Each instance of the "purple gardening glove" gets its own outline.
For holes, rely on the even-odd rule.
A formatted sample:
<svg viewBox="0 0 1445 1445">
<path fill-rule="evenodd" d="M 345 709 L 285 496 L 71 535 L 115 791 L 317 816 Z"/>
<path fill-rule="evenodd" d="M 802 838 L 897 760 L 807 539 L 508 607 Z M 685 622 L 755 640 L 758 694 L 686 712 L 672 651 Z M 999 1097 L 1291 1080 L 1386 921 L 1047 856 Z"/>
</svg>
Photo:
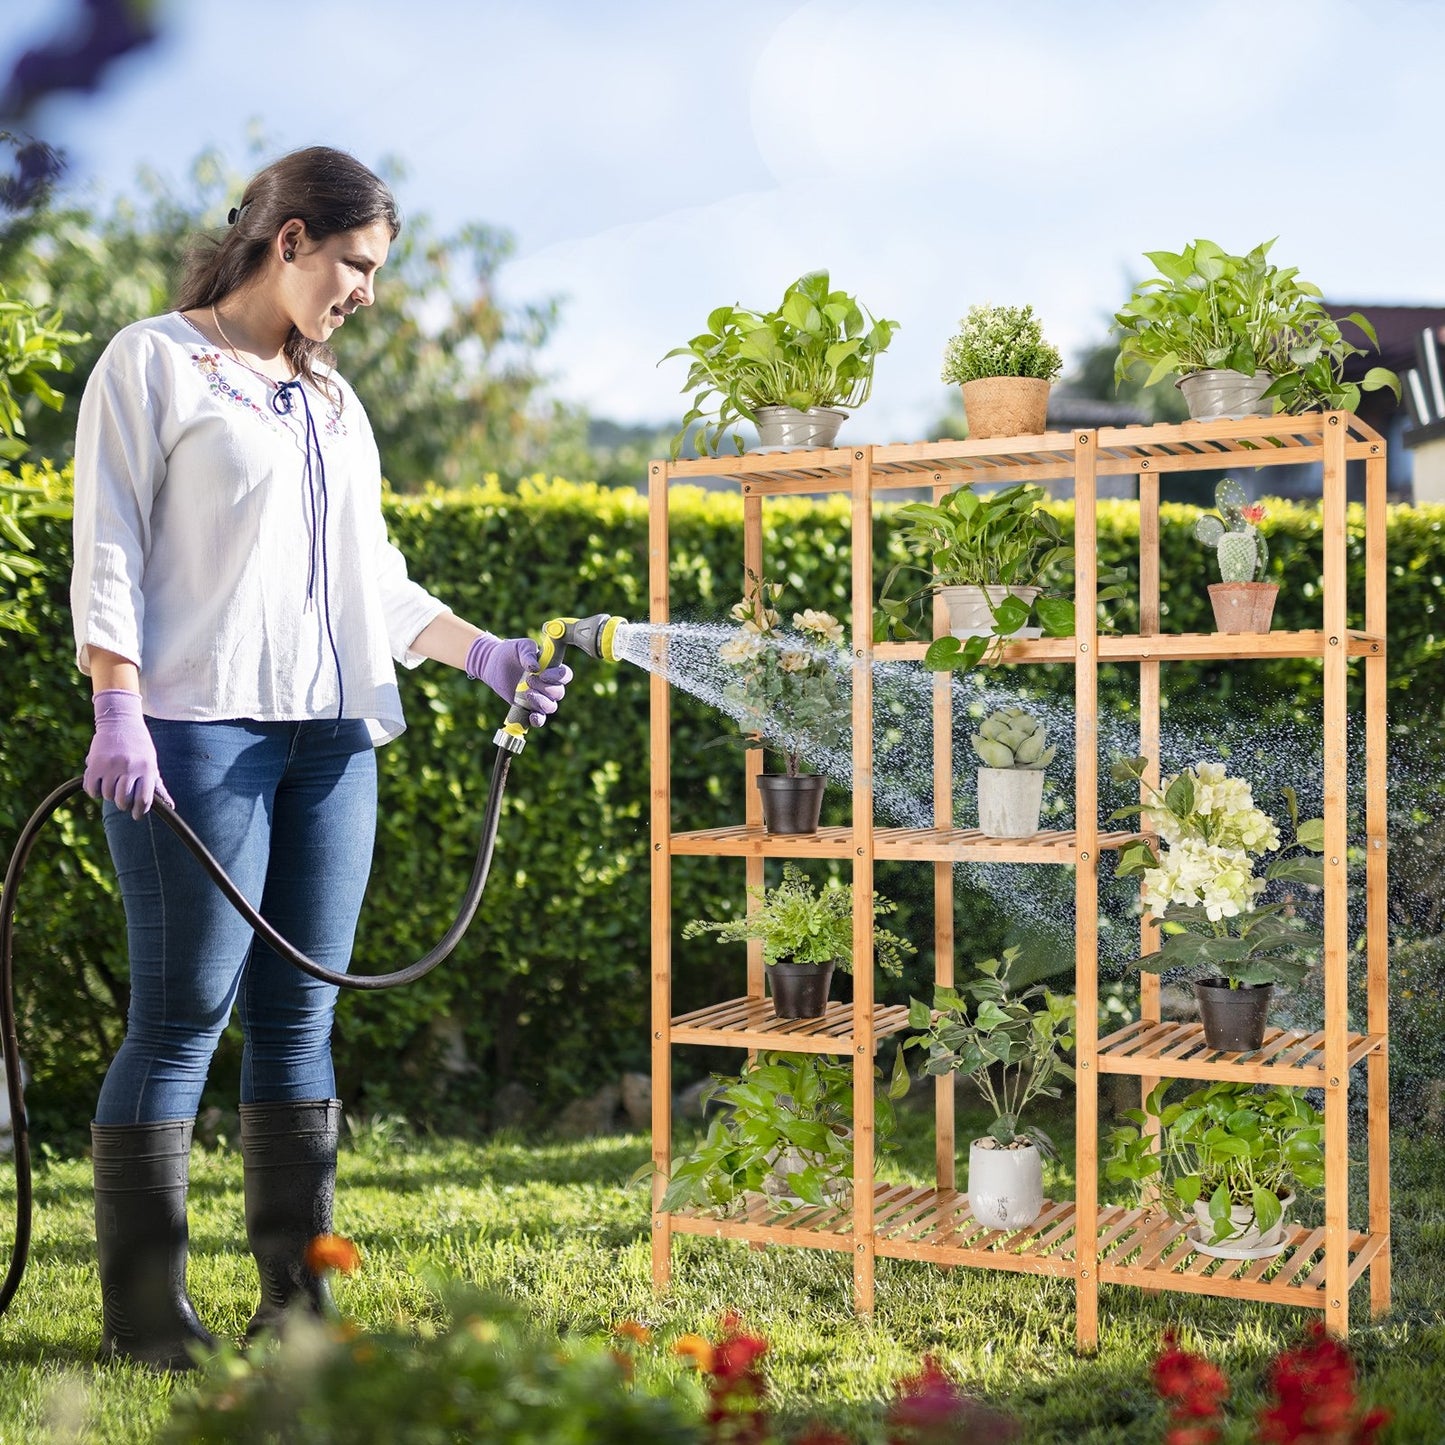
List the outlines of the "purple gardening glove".
<svg viewBox="0 0 1445 1445">
<path fill-rule="evenodd" d="M 535 727 L 543 725 L 549 715 L 555 712 L 573 675 L 571 668 L 562 663 L 537 673 L 540 657 L 538 645 L 529 638 L 500 639 L 483 635 L 472 643 L 466 662 L 467 675 L 483 682 L 508 703 L 530 708 L 530 724 Z M 519 695 L 519 688 L 525 678 L 528 682 L 527 690 Z"/>
<path fill-rule="evenodd" d="M 84 790 L 89 796 L 107 799 L 122 808 L 129 808 L 137 821 L 149 810 L 155 797 L 173 807 L 172 801 L 160 778 L 156 751 L 143 717 L 139 694 L 122 689 L 109 689 L 94 693 L 95 734 L 87 756 L 83 784 Z"/>
</svg>

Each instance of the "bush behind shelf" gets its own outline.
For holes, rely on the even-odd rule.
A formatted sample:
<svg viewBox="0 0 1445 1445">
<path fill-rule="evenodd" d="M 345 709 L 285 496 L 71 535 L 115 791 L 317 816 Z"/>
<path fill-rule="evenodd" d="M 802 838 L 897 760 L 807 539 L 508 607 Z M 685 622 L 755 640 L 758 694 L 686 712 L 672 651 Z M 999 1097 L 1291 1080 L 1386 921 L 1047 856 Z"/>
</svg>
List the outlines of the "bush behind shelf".
<svg viewBox="0 0 1445 1445">
<path fill-rule="evenodd" d="M 343 995 L 335 1049 L 342 1092 L 350 1106 L 462 1129 L 486 1121 L 499 1085 L 520 1081 L 544 1109 L 648 1063 L 648 685 L 636 669 L 579 660 L 560 725 L 541 731 L 512 769 L 491 881 L 472 931 L 452 959 L 419 984 L 383 995 Z M 467 615 L 505 633 L 535 630 L 546 617 L 607 611 L 637 620 L 646 617 L 646 498 L 627 491 L 536 479 L 511 492 L 494 485 L 387 498 L 387 520 L 416 577 Z M 126 994 L 124 926 L 95 806 L 81 802 L 42 835 L 18 905 L 16 973 L 22 1047 L 33 1076 L 31 1111 L 38 1137 L 81 1136 L 105 1062 L 118 1039 Z M 498 702 L 453 671 L 425 666 L 401 678 L 410 729 L 382 751 L 377 857 L 358 936 L 355 968 L 374 973 L 412 961 L 440 937 L 471 870 Z M 43 517 L 29 527 L 48 573 L 18 583 L 18 602 L 37 633 L 0 636 L 0 853 L 7 857 L 24 819 L 57 783 L 80 772 L 90 735 L 90 707 L 73 665 L 68 604 L 69 526 Z M 1445 572 L 1445 507 L 1391 510 L 1391 710 L 1395 720 L 1430 729 L 1445 715 L 1438 577 Z M 741 583 L 741 498 L 677 487 L 671 507 L 673 617 L 723 618 Z M 838 498 L 771 500 L 766 511 L 768 569 L 809 605 L 848 617 L 848 502 Z M 675 823 L 690 829 L 735 822 L 742 796 L 742 755 L 702 746 L 718 729 L 711 709 L 678 692 L 673 703 Z M 1282 576 L 1277 628 L 1319 626 L 1320 519 L 1316 508 L 1274 503 L 1268 525 L 1272 574 Z M 1192 537 L 1194 508 L 1164 506 L 1161 527 L 1167 629 L 1209 630 L 1205 561 Z M 899 903 L 895 929 L 921 948 L 893 990 L 897 1002 L 931 987 L 931 870 L 882 863 L 876 887 Z M 1265 743 L 1270 725 L 1317 716 L 1318 662 L 1286 660 L 1253 664 L 1247 697 Z M 674 918 L 726 916 L 743 902 L 743 870 L 738 860 L 676 859 Z M 1171 664 L 1169 719 L 1205 727 L 1238 700 L 1228 666 Z M 742 966 L 721 965 L 707 941 L 677 944 L 679 1012 L 742 990 Z M 958 886 L 958 935 L 994 957 L 1013 937 L 1007 897 L 991 897 L 964 877 Z M 1137 515 L 1129 503 L 1099 505 L 1100 566 L 1137 559 Z M 233 1105 L 239 1042 L 227 1034 L 207 1102 Z M 1122 713 L 1135 693 L 1127 669 L 1105 669 L 1103 707 Z M 1073 684 L 1062 669 L 1029 668 L 1029 679 L 1067 703 Z M 875 529 L 881 567 L 901 558 L 882 508 Z M 689 1050 L 677 1059 L 678 1079 L 716 1067 L 717 1056 Z M 1349 564 L 1356 593 L 1364 560 L 1353 508 Z M 848 798 L 830 787 L 823 821 L 846 821 Z M 812 863 L 814 873 L 841 872 L 839 863 Z M 1070 503 L 1050 504 L 1069 527 Z"/>
</svg>

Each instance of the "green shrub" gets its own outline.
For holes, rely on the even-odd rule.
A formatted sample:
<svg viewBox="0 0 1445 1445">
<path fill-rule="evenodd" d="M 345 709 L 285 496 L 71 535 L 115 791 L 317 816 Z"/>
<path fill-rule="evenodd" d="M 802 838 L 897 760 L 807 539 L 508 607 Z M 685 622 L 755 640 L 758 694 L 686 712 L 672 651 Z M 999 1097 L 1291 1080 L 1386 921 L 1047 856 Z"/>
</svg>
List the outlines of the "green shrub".
<svg viewBox="0 0 1445 1445">
<path fill-rule="evenodd" d="M 210 1365 L 197 1391 L 178 1395 L 161 1437 L 162 1445 L 414 1445 L 447 1440 L 485 1440 L 500 1445 L 538 1445 L 542 1442 L 585 1441 L 592 1445 L 689 1445 L 702 1440 L 700 1401 L 681 1393 L 652 1393 L 630 1382 L 627 1358 L 597 1342 L 550 1339 L 528 1323 L 515 1304 L 451 1286 L 445 1325 L 361 1333 L 351 1327 L 296 1320 L 285 1341 L 241 1355 L 227 1353 Z"/>
<path fill-rule="evenodd" d="M 580 659 L 561 717 L 536 734 L 512 768 L 491 880 L 472 930 L 451 959 L 418 985 L 382 994 L 344 994 L 338 1013 L 336 1052 L 341 1094 L 355 1109 L 401 1113 L 448 1128 L 486 1122 L 499 1086 L 522 1082 L 545 1110 L 646 1064 L 649 1057 L 648 684 L 638 670 Z M 646 500 L 632 492 L 537 480 L 512 493 L 493 486 L 389 498 L 387 520 L 416 577 L 467 616 L 505 635 L 535 630 L 548 617 L 605 611 L 637 620 L 647 617 Z M 38 843 L 17 911 L 17 1000 L 36 1128 L 48 1137 L 85 1126 L 105 1062 L 118 1042 L 126 999 L 125 933 L 96 807 L 82 799 Z M 500 706 L 490 692 L 451 670 L 425 665 L 400 679 L 411 729 L 382 750 L 377 862 L 360 924 L 354 968 L 374 973 L 407 964 L 435 945 L 471 872 Z M 35 634 L 0 633 L 0 855 L 7 856 L 24 820 L 56 784 L 80 773 L 92 729 L 86 687 L 74 669 L 68 605 L 69 523 L 45 515 L 26 522 L 48 574 L 18 580 L 15 602 Z M 1391 511 L 1391 716 L 1429 730 L 1445 718 L 1445 640 L 1437 624 L 1445 508 Z M 1248 666 L 1173 664 L 1166 670 L 1168 719 L 1208 730 L 1223 710 L 1246 710 L 1260 728 L 1315 717 L 1320 663 L 1288 659 Z M 673 618 L 718 621 L 742 587 L 740 496 L 677 487 L 671 506 Z M 765 508 L 767 569 L 806 605 L 848 615 L 848 500 L 787 498 Z M 716 712 L 676 690 L 672 707 L 674 826 L 719 827 L 741 817 L 741 751 L 703 746 L 720 732 Z M 1283 577 L 1276 627 L 1319 627 L 1320 526 L 1317 509 L 1272 502 L 1267 524 L 1273 576 Z M 1206 559 L 1192 537 L 1193 508 L 1162 508 L 1166 629 L 1209 630 Z M 894 929 L 921 949 L 888 996 L 900 1002 L 931 988 L 931 867 L 884 863 L 875 886 L 899 904 Z M 744 873 L 739 860 L 676 859 L 673 919 L 722 918 L 741 909 Z M 957 931 L 982 957 L 997 956 L 1017 932 L 1010 896 L 992 897 L 963 869 L 957 888 Z M 677 939 L 677 1012 L 743 991 L 743 965 L 721 963 L 711 943 Z M 1137 513 L 1131 503 L 1103 503 L 1099 511 L 1099 565 L 1137 564 Z M 1135 703 L 1137 669 L 1107 668 L 1103 675 L 1105 712 L 1125 716 Z M 1071 670 L 1029 666 L 1013 679 L 1071 706 Z M 233 1104 L 239 1041 L 228 1034 L 212 1078 L 214 1102 Z M 882 508 L 875 532 L 881 565 L 901 558 Z M 677 1056 L 678 1080 L 718 1066 L 696 1049 Z M 826 798 L 824 823 L 847 820 L 848 797 L 834 786 Z M 1052 764 L 1058 797 L 1072 801 L 1064 757 Z M 1360 596 L 1361 543 L 1351 535 L 1351 584 Z M 1057 869 L 1029 889 L 1061 888 L 1073 890 Z M 967 758 L 968 720 L 955 731 L 956 757 Z M 817 863 L 809 871 L 846 877 L 845 865 Z M 1068 532 L 1072 506 L 1050 504 Z M 1120 626 L 1135 625 L 1126 600 Z"/>
</svg>

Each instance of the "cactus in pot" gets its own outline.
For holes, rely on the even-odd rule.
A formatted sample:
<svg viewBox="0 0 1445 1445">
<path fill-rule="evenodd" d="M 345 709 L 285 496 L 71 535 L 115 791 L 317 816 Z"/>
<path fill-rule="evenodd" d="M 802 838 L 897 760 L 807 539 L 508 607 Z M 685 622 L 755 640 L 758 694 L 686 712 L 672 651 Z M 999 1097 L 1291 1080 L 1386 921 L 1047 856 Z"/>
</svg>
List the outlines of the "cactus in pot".
<svg viewBox="0 0 1445 1445">
<path fill-rule="evenodd" d="M 1222 582 L 1208 587 L 1219 631 L 1231 633 L 1268 631 L 1278 585 L 1264 581 L 1269 555 L 1267 543 L 1257 528 L 1266 513 L 1263 504 L 1251 504 L 1239 483 L 1227 477 L 1216 486 L 1217 514 L 1207 513 L 1196 519 L 1195 537 L 1207 547 L 1215 548 Z"/>
<path fill-rule="evenodd" d="M 1037 717 L 1020 707 L 1003 707 L 990 714 L 969 740 L 984 765 L 978 771 L 979 827 L 988 837 L 1029 837 L 1039 831 L 1044 769 L 1055 755 L 1056 748 L 1048 745 L 1046 729 Z"/>
</svg>

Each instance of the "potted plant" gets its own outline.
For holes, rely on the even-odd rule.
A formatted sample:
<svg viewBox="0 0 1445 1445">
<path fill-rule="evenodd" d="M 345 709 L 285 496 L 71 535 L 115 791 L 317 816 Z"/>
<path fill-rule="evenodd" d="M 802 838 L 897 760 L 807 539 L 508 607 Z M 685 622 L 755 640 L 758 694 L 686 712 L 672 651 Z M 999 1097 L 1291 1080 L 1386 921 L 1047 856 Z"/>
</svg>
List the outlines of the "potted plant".
<svg viewBox="0 0 1445 1445">
<path fill-rule="evenodd" d="M 1063 366 L 1059 351 L 1043 339 L 1041 324 L 1030 305 L 1019 307 L 976 305 L 961 319 L 958 332 L 947 342 L 941 380 L 960 385 L 970 439 L 1042 434 L 1045 429 L 1049 388 Z"/>
<path fill-rule="evenodd" d="M 774 887 L 751 888 L 746 891 L 754 906 L 742 916 L 725 920 L 692 920 L 683 927 L 684 939 L 715 931 L 720 943 L 757 939 L 762 941 L 765 975 L 778 1018 L 812 1018 L 824 1015 L 834 968 L 853 971 L 853 884 L 832 881 L 817 889 L 796 862 L 784 863 L 781 883 Z M 874 927 L 874 961 L 886 974 L 901 974 L 903 955 L 915 952 L 913 945 L 884 928 Z M 897 904 L 873 894 L 874 918 L 893 912 Z"/>
<path fill-rule="evenodd" d="M 1019 484 L 980 494 L 968 483 L 936 501 L 900 505 L 894 513 L 903 542 L 928 555 L 928 568 L 900 562 L 890 571 L 882 588 L 875 631 L 905 617 L 915 597 L 940 590 L 950 613 L 950 637 L 935 640 L 925 656 L 925 665 L 936 669 L 972 667 L 998 639 L 1039 634 L 1026 631 L 1031 612 L 1048 635 L 1071 635 L 1075 625 L 1072 599 L 1042 596 L 1045 574 L 1074 557 L 1055 518 L 1042 505 L 1046 496 L 1042 487 Z M 896 578 L 902 571 L 927 570 L 929 581 L 910 597 L 898 600 L 888 597 Z"/>
<path fill-rule="evenodd" d="M 847 293 L 832 289 L 826 270 L 801 276 L 786 289 L 777 310 L 756 312 L 736 306 L 721 306 L 710 313 L 705 331 L 663 357 L 687 356 L 691 364 L 683 390 L 696 393 L 670 448 L 673 459 L 678 458 L 690 424 L 700 420 L 700 450 L 716 454 L 724 434 L 742 418 L 758 427 L 760 445 L 770 448 L 829 447 L 846 411 L 862 405 L 870 395 L 876 358 L 887 349 L 898 322 L 874 318 Z M 744 450 L 742 438 L 735 431 L 732 438 L 739 454 Z"/>
<path fill-rule="evenodd" d="M 1355 325 L 1374 346 L 1379 346 L 1373 326 L 1360 312 L 1336 320 L 1324 307 L 1319 288 L 1299 278 L 1297 268 L 1279 268 L 1267 259 L 1273 240 L 1260 244 L 1243 257 L 1230 254 L 1211 241 L 1199 239 L 1177 254 L 1164 251 L 1144 253 L 1161 273 L 1140 283 L 1114 319 L 1122 340 L 1114 372 L 1117 385 L 1138 362 L 1148 366 L 1146 386 L 1175 375 L 1194 419 L 1237 418 L 1272 413 L 1277 401 L 1286 412 L 1297 412 L 1320 407 L 1356 410 L 1361 392 L 1388 387 L 1399 397 L 1399 378 L 1385 367 L 1371 367 L 1358 384 L 1343 380 L 1344 361 L 1365 351 L 1345 338 L 1340 324 Z"/>
<path fill-rule="evenodd" d="M 1186 1236 L 1198 1251 L 1233 1258 L 1265 1258 L 1285 1248 L 1288 1213 L 1299 1188 L 1318 1188 L 1323 1182 L 1323 1119 L 1299 1090 L 1282 1086 L 1259 1088 L 1244 1082 L 1213 1082 L 1170 1104 L 1163 1102 L 1174 1081 L 1165 1078 L 1149 1093 L 1143 1109 L 1126 1111 L 1131 1124 L 1112 1130 L 1106 1150 L 1105 1178 L 1129 1184 L 1142 1204 L 1157 1196 L 1174 1219 L 1196 1219 Z"/>
<path fill-rule="evenodd" d="M 1160 790 L 1144 782 L 1147 759 L 1140 757 L 1116 762 L 1109 775 L 1116 784 L 1141 783 L 1149 800 L 1114 811 L 1112 820 L 1140 813 L 1166 846 L 1161 856 L 1147 840 L 1133 843 L 1121 852 L 1117 875 L 1141 877 L 1144 910 L 1165 929 L 1159 949 L 1136 960 L 1140 968 L 1154 973 L 1177 967 L 1208 971 L 1193 983 L 1207 1045 L 1223 1052 L 1244 1052 L 1260 1048 L 1275 983 L 1300 984 L 1323 938 L 1291 916 L 1290 902 L 1261 903 L 1269 881 L 1282 880 L 1321 887 L 1323 849 L 1323 820 L 1300 822 L 1294 790 L 1284 789 L 1294 839 L 1284 847 L 1277 824 L 1254 805 L 1249 783 L 1228 776 L 1222 764 L 1201 762 L 1166 780 Z M 1274 853 L 1261 878 L 1255 875 L 1255 858 Z"/>
<path fill-rule="evenodd" d="M 987 836 L 998 838 L 1030 837 L 1039 831 L 1044 775 L 1043 770 L 1055 755 L 1056 747 L 1047 746 L 1047 732 L 1038 719 L 1021 707 L 1003 707 L 990 714 L 970 740 L 983 765 L 977 772 L 979 829 Z"/>
<path fill-rule="evenodd" d="M 854 1091 L 852 1065 L 827 1055 L 762 1053 L 734 1076 L 716 1075 L 701 1097 L 728 1107 L 712 1119 L 700 1147 L 676 1161 L 659 1208 L 666 1211 L 696 1208 L 729 1215 L 762 1194 L 778 1210 L 847 1202 L 854 1182 L 852 1136 Z M 875 1147 L 880 1153 L 893 1147 L 895 1091 L 875 1090 Z M 646 1165 L 635 1178 L 652 1172 Z"/>
<path fill-rule="evenodd" d="M 732 672 L 723 689 L 723 704 L 744 729 L 746 746 L 776 750 L 784 761 L 784 773 L 759 775 L 765 829 L 772 834 L 809 834 L 817 831 L 826 777 L 803 771 L 804 759 L 814 761 L 843 744 L 852 719 L 843 684 L 851 668 L 842 624 L 829 613 L 811 609 L 792 615 L 797 636 L 782 632 L 777 604 L 783 586 L 748 572 L 748 593 L 731 609 L 730 617 L 741 625 L 738 634 L 719 647 L 719 658 Z"/>
<path fill-rule="evenodd" d="M 935 1077 L 955 1072 L 969 1078 L 995 1113 L 988 1133 L 971 1142 L 968 1179 L 969 1206 L 979 1223 L 1013 1229 L 1030 1225 L 1043 1208 L 1042 1158 L 1056 1156 L 1051 1139 L 1038 1126 L 1022 1127 L 1019 1120 L 1030 1103 L 1038 1097 L 1060 1097 L 1055 1077 L 1073 1079 L 1074 1071 L 1064 1055 L 1074 1044 L 1075 1000 L 1037 984 L 1015 990 L 1019 948 L 1005 949 L 1003 960 L 988 959 L 978 965 L 981 976 L 959 990 L 936 988 L 932 1008 L 916 999 L 910 1001 L 910 1025 L 923 1031 L 906 1040 L 904 1046 L 927 1049 L 926 1073 Z M 902 1048 L 895 1063 L 894 1092 L 907 1077 Z M 972 1009 L 963 992 L 976 1001 Z"/>
<path fill-rule="evenodd" d="M 1200 542 L 1216 551 L 1222 581 L 1208 585 L 1217 631 L 1230 634 L 1269 632 L 1279 585 L 1264 581 L 1269 553 L 1258 526 L 1266 514 L 1263 504 L 1250 504 L 1241 485 L 1227 477 L 1216 486 L 1217 514 L 1205 513 L 1196 520 L 1195 535 Z"/>
</svg>

